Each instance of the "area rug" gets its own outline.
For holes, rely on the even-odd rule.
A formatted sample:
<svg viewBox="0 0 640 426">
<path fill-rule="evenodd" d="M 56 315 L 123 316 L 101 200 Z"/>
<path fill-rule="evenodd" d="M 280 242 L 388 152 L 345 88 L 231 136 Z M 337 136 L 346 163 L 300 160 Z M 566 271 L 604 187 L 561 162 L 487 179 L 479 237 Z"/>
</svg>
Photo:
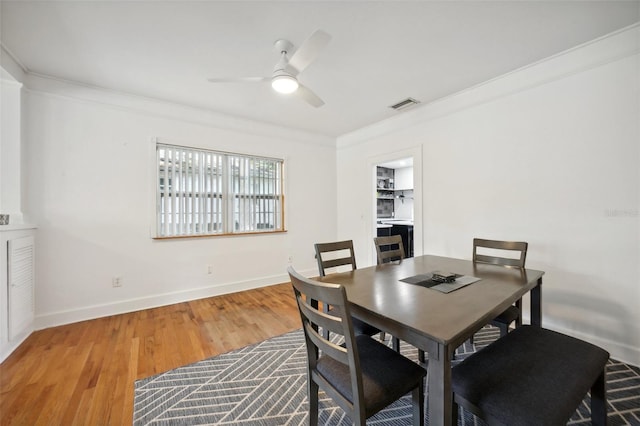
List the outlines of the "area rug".
<svg viewBox="0 0 640 426">
<path fill-rule="evenodd" d="M 306 391 L 306 352 L 302 330 L 298 330 L 250 346 L 135 382 L 134 411 L 133 422 L 135 426 L 150 425 L 271 425 L 308 425 Z M 609 425 L 640 425 L 640 369 L 611 359 L 607 367 L 607 390 Z M 411 398 L 407 395 L 368 420 L 368 425 L 395 426 L 411 424 Z M 351 421 L 340 408 L 321 392 L 320 402 L 319 425 L 350 426 Z M 475 335 L 473 348 L 468 342 L 457 351 L 455 362 L 459 362 L 475 350 L 482 348 L 498 337 L 498 329 L 488 326 Z M 590 425 L 589 400 L 587 396 L 568 424 L 575 425 Z M 461 410 L 458 425 L 485 425 L 469 413 Z M 401 353 L 417 362 L 417 349 L 402 343 Z"/>
</svg>

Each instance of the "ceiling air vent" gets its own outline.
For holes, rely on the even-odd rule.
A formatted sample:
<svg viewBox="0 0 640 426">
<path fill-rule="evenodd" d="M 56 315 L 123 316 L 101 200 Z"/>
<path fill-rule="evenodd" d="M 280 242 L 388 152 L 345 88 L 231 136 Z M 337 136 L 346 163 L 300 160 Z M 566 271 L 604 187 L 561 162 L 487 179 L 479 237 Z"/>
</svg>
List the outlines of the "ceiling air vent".
<svg viewBox="0 0 640 426">
<path fill-rule="evenodd" d="M 421 102 L 412 98 L 407 98 L 389 107 L 397 111 L 403 110 L 408 108 L 414 105 L 416 105 L 420 103 Z"/>
</svg>

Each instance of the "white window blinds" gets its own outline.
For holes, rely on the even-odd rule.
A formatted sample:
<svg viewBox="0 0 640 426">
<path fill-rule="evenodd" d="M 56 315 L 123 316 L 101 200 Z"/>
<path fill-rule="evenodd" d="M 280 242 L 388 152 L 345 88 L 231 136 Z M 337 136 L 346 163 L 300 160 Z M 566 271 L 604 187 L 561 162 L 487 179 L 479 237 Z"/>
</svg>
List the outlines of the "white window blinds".
<svg viewBox="0 0 640 426">
<path fill-rule="evenodd" d="M 283 231 L 284 203 L 283 190 L 283 160 L 190 148 L 164 144 L 157 144 L 157 237 L 195 236 L 223 234 Z"/>
</svg>

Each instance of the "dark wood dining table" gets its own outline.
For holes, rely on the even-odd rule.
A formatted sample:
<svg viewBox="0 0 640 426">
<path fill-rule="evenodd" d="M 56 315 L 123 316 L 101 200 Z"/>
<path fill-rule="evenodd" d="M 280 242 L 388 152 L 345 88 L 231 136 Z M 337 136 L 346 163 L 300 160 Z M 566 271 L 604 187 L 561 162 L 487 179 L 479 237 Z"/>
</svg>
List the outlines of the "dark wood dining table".
<svg viewBox="0 0 640 426">
<path fill-rule="evenodd" d="M 342 284 L 345 288 L 349 299 L 352 315 L 428 353 L 428 413 L 430 426 L 452 424 L 451 360 L 455 349 L 508 307 L 530 291 L 530 323 L 541 326 L 541 288 L 543 272 L 529 269 L 507 268 L 503 266 L 475 263 L 471 261 L 430 255 L 425 255 L 391 263 L 331 274 L 321 278 L 320 281 Z M 449 272 L 481 279 L 449 293 L 444 293 L 434 289 L 400 280 L 434 271 Z"/>
</svg>

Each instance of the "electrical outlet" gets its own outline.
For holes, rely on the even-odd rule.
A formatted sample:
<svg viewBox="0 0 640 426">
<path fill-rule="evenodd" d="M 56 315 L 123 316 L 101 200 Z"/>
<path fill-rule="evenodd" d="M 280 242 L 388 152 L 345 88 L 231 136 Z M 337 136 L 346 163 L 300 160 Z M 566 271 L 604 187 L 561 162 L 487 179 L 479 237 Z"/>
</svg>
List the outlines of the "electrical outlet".
<svg viewBox="0 0 640 426">
<path fill-rule="evenodd" d="M 207 274 L 210 275 L 213 273 L 213 267 L 212 265 L 208 265 L 207 268 Z"/>
<path fill-rule="evenodd" d="M 123 286 L 123 282 L 122 277 L 118 276 L 114 276 L 112 279 L 112 286 L 115 287 L 121 287 Z"/>
<path fill-rule="evenodd" d="M 291 255 L 289 255 L 288 258 L 288 263 L 291 264 L 293 260 L 293 256 Z"/>
</svg>

